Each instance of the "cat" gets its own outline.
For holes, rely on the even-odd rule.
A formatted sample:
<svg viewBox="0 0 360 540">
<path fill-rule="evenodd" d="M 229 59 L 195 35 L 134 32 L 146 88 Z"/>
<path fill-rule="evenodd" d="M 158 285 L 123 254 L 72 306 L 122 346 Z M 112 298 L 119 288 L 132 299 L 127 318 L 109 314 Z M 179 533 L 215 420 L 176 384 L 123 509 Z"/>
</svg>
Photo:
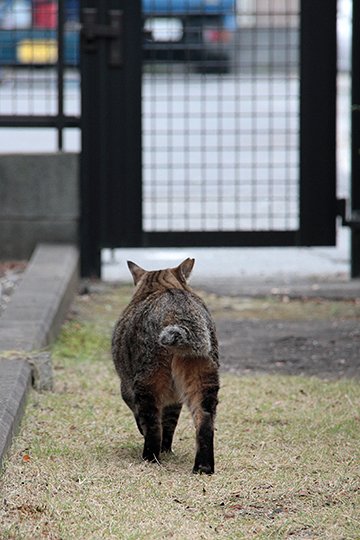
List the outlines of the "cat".
<svg viewBox="0 0 360 540">
<path fill-rule="evenodd" d="M 135 290 L 132 299 L 115 326 L 112 339 L 112 352 L 114 364 L 121 381 L 121 396 L 133 412 L 139 431 L 144 437 L 143 459 L 152 462 L 160 462 L 160 452 L 171 452 L 173 437 L 183 403 L 189 407 L 196 428 L 196 452 L 193 473 L 214 474 L 214 422 L 218 400 L 219 380 L 218 346 L 215 325 L 205 304 L 188 286 L 187 281 L 194 265 L 195 259 L 187 258 L 178 267 L 155 271 L 147 271 L 129 260 L 127 264 L 134 280 Z"/>
</svg>

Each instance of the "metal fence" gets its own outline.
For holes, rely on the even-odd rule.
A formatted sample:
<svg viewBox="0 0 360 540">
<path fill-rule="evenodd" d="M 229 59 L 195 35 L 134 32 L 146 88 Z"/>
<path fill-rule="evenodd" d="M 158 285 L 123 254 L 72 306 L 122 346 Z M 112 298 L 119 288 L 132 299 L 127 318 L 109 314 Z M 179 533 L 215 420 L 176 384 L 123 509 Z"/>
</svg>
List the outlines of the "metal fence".
<svg viewBox="0 0 360 540">
<path fill-rule="evenodd" d="M 299 139 L 299 2 L 291 0 L 279 2 L 242 2 L 243 9 L 233 11 L 233 26 L 225 37 L 211 27 L 214 23 L 195 16 L 191 27 L 192 31 L 215 41 L 198 57 L 185 49 L 185 59 L 182 63 L 157 58 L 158 50 L 152 51 L 156 61 L 145 65 L 143 80 L 143 130 L 144 194 L 143 227 L 146 231 L 279 230 L 298 229 L 299 167 L 298 155 Z M 176 1 L 174 1 L 171 21 L 163 24 L 164 32 L 170 34 L 176 20 Z M 180 32 L 186 32 L 186 23 L 179 20 Z"/>
<path fill-rule="evenodd" d="M 142 102 L 142 180 L 134 192 L 141 197 L 141 227 L 124 239 L 114 234 L 99 234 L 99 246 L 115 247 L 117 241 L 137 245 L 180 245 L 182 233 L 197 245 L 227 244 L 238 245 L 291 244 L 310 245 L 315 230 L 314 244 L 333 242 L 335 215 L 334 149 L 335 103 L 335 0 L 324 2 L 314 10 L 306 1 L 290 0 L 142 0 L 143 41 Z M 29 128 L 28 150 L 38 150 L 39 127 L 46 139 L 51 138 L 51 149 L 74 150 L 73 128 L 83 128 L 85 119 L 81 119 L 79 63 L 80 55 L 79 36 L 86 8 L 89 24 L 82 32 L 85 53 L 109 64 L 107 52 L 114 46 L 114 33 L 123 31 L 121 21 L 125 21 L 125 49 L 117 66 L 107 66 L 111 71 L 122 70 L 124 74 L 116 76 L 116 86 L 130 70 L 131 32 L 126 14 L 133 4 L 124 0 L 83 1 L 81 11 L 78 0 L 48 1 L 38 0 L 26 1 L 3 0 L 0 4 L 0 127 L 7 128 L 8 139 L 19 137 L 17 127 Z M 312 43 L 319 43 L 321 51 L 316 51 L 316 62 L 325 57 L 326 63 L 319 66 L 321 92 L 327 93 L 328 115 L 317 92 L 315 104 L 309 94 L 316 92 L 313 74 L 314 66 L 303 29 Z M 328 208 L 314 211 L 312 177 L 325 159 L 329 162 L 314 193 L 320 194 L 325 186 Z M 106 227 L 116 229 L 117 212 L 113 194 L 122 198 L 126 190 L 107 184 L 104 189 L 113 217 Z M 107 113 L 119 105 L 113 91 L 104 90 L 104 81 L 91 96 L 112 96 L 113 102 L 107 105 Z M 308 135 L 314 127 L 316 132 L 317 166 L 311 169 L 311 149 Z M 326 30 L 324 43 L 330 45 L 330 53 L 315 35 L 320 21 Z M 116 7 L 119 25 L 111 27 L 111 14 Z M 319 130 L 317 118 L 325 119 L 326 126 Z M 109 71 L 106 84 L 113 88 Z M 100 100 L 95 106 L 101 111 L 103 104 Z M 310 218 L 311 224 L 306 226 L 304 217 Z M 332 178 L 328 189 L 326 175 Z M 300 50 L 308 56 L 300 59 Z"/>
<path fill-rule="evenodd" d="M 39 0 L 26 0 L 19 2 L 12 0 L 1 0 L 0 8 L 0 127 L 9 128 L 1 142 L 3 151 L 11 151 L 15 148 L 22 150 L 62 150 L 66 145 L 70 149 L 73 144 L 73 132 L 67 130 L 80 126 L 79 78 L 78 70 L 79 52 L 78 42 L 79 32 L 79 6 L 77 1 L 69 0 L 54 2 Z M 22 145 L 18 140 L 18 127 L 22 128 Z M 70 138 L 68 145 L 64 139 Z"/>
<path fill-rule="evenodd" d="M 204 1 L 193 11 L 189 8 L 187 17 L 178 15 L 182 2 L 175 0 L 166 2 L 167 17 L 159 9 L 159 2 L 151 0 L 144 5 L 145 59 L 143 81 L 143 224 L 145 230 L 261 230 L 297 228 L 298 222 L 298 135 L 299 131 L 298 64 L 299 4 L 293 0 L 277 2 L 240 2 L 238 8 L 225 1 L 222 10 L 207 12 Z M 45 136 L 61 149 L 71 147 L 71 133 L 65 129 L 80 125 L 79 80 L 76 68 L 78 60 L 79 3 L 66 2 L 23 2 L 19 8 L 16 2 L 3 2 L 0 17 L 2 78 L 0 109 L 0 127 L 31 127 L 28 136 L 35 148 L 33 127 L 56 128 Z"/>
</svg>

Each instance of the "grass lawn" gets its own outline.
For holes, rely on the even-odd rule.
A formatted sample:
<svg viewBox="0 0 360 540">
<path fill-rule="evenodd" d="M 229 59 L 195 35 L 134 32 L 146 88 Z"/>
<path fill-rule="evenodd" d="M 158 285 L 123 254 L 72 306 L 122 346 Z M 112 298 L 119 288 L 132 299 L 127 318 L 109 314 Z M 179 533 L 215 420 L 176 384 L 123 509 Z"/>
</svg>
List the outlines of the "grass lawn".
<svg viewBox="0 0 360 540">
<path fill-rule="evenodd" d="M 55 392 L 49 393 L 32 392 L 20 432 L 14 442 L 0 478 L 0 539 L 159 539 L 163 538 L 184 539 L 242 538 L 275 539 L 360 539 L 360 382 L 347 380 L 331 382 L 310 378 L 263 376 L 240 377 L 223 374 L 218 412 L 215 452 L 217 473 L 210 477 L 191 474 L 196 436 L 188 412 L 183 412 L 174 438 L 174 454 L 164 458 L 161 465 L 148 464 L 141 461 L 142 442 L 131 413 L 121 401 L 118 382 L 109 355 L 109 338 L 115 310 L 127 300 L 127 291 L 115 298 L 113 293 L 99 294 L 95 299 L 78 298 L 71 321 L 66 323 L 54 349 Z"/>
</svg>

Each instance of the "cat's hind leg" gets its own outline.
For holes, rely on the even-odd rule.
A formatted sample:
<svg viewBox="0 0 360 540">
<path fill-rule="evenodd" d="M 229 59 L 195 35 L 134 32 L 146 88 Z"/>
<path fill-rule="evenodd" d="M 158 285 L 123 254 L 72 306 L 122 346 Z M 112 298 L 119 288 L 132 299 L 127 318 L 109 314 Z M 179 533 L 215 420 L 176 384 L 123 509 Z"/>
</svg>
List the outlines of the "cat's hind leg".
<svg viewBox="0 0 360 540">
<path fill-rule="evenodd" d="M 121 391 L 121 395 L 124 401 L 127 405 L 132 411 L 135 417 L 136 423 L 139 430 L 142 435 L 144 435 L 139 419 L 136 408 L 134 399 L 134 393 L 131 388 L 122 381 L 120 387 Z"/>
<path fill-rule="evenodd" d="M 219 388 L 219 380 L 217 367 L 208 358 L 179 358 L 174 367 L 174 372 L 177 383 L 180 387 L 183 398 L 190 410 L 194 421 L 196 432 L 196 454 L 193 469 L 194 473 L 214 474 L 214 423 L 217 405 L 218 401 L 217 396 Z"/>
<path fill-rule="evenodd" d="M 176 427 L 181 410 L 182 406 L 181 404 L 172 404 L 164 407 L 162 415 L 162 437 L 161 452 L 171 452 L 172 448 L 172 444 L 174 432 Z"/>
<path fill-rule="evenodd" d="M 135 392 L 135 416 L 138 427 L 144 437 L 144 446 L 142 456 L 144 460 L 152 462 L 160 462 L 161 434 L 161 412 L 159 406 L 157 405 L 155 397 L 150 388 L 142 387 L 138 387 Z"/>
<path fill-rule="evenodd" d="M 217 373 L 213 373 L 209 373 L 202 380 L 202 384 L 200 385 L 198 398 L 193 401 L 190 406 L 196 430 L 196 454 L 193 469 L 193 473 L 199 473 L 214 474 L 214 424 L 217 402 L 218 404 L 217 395 L 219 386 Z"/>
</svg>

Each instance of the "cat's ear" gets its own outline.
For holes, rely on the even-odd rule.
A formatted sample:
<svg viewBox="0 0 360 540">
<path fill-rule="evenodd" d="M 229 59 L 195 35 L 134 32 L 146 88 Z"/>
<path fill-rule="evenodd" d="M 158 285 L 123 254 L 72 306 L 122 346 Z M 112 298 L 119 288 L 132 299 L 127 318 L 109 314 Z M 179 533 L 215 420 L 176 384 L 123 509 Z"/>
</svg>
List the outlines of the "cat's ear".
<svg viewBox="0 0 360 540">
<path fill-rule="evenodd" d="M 131 261 L 127 261 L 128 267 L 132 275 L 135 286 L 139 281 L 146 271 L 142 268 L 136 264 Z"/>
<path fill-rule="evenodd" d="M 186 282 L 189 278 L 195 262 L 195 259 L 190 258 L 186 258 L 175 270 L 177 275 L 180 280 L 181 281 Z"/>
</svg>

